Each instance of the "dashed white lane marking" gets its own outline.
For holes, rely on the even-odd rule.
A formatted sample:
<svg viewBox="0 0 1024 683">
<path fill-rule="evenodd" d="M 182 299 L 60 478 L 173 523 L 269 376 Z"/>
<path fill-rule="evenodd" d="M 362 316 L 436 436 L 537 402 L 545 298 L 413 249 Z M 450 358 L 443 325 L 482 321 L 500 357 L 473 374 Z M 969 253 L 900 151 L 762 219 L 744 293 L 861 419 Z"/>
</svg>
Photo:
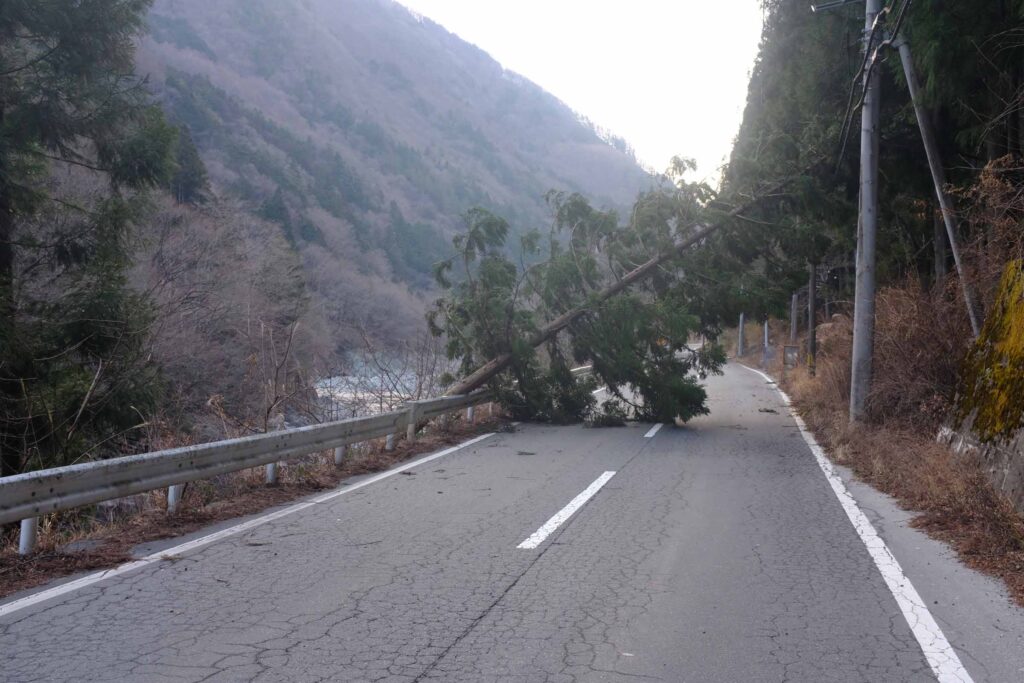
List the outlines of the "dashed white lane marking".
<svg viewBox="0 0 1024 683">
<path fill-rule="evenodd" d="M 652 427 L 644 436 L 644 438 L 653 438 L 660 429 L 662 428 L 663 424 L 659 423 Z"/>
<path fill-rule="evenodd" d="M 816 460 L 829 482 L 840 503 L 875 563 L 920 646 L 925 657 L 933 672 L 940 683 L 974 683 L 953 648 L 898 562 L 861 509 L 841 478 L 801 418 L 792 408 L 789 396 L 766 374 L 744 365 L 743 367 L 759 375 L 775 387 L 782 398 Z"/>
<path fill-rule="evenodd" d="M 602 392 L 603 392 L 607 390 L 607 386 L 605 386 L 591 392 L 595 395 Z"/>
<path fill-rule="evenodd" d="M 615 471 L 606 471 L 599 477 L 529 537 L 517 546 L 518 549 L 535 549 L 553 532 L 566 521 L 592 497 L 615 475 Z"/>
<path fill-rule="evenodd" d="M 489 433 L 474 438 L 461 444 L 413 461 L 363 480 L 357 484 L 324 494 L 314 498 L 207 535 L 124 564 L 109 570 L 100 571 L 8 603 L 0 606 L 0 618 L 40 603 L 72 592 L 112 577 L 116 577 L 165 559 L 170 556 L 177 556 L 292 514 L 350 493 L 402 472 L 437 459 L 474 444 L 493 435 Z"/>
</svg>

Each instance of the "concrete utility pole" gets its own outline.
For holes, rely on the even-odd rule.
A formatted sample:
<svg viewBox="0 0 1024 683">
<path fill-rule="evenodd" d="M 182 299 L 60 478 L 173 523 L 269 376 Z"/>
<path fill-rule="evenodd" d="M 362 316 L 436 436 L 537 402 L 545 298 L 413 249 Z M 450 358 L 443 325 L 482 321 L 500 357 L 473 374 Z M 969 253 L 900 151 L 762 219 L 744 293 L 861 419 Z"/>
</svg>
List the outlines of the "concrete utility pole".
<svg viewBox="0 0 1024 683">
<path fill-rule="evenodd" d="M 961 257 L 957 239 L 956 223 L 950 199 L 945 192 L 946 178 L 939 151 L 928 114 L 924 109 L 919 93 L 919 86 L 908 41 L 901 35 L 894 37 L 893 44 L 898 50 L 917 119 L 942 216 L 961 286 L 974 338 L 977 339 L 980 333 L 980 318 L 976 310 L 973 294 L 962 267 Z"/>
<path fill-rule="evenodd" d="M 808 369 L 811 376 L 814 376 L 816 372 L 816 283 L 817 269 L 815 264 L 811 263 L 809 267 L 808 294 L 808 340 L 807 355 Z"/>
<path fill-rule="evenodd" d="M 769 324 L 769 318 L 766 314 L 763 321 L 763 336 L 762 359 L 762 366 L 767 368 L 770 361 L 772 360 L 772 356 L 770 347 Z"/>
<path fill-rule="evenodd" d="M 744 332 L 745 314 L 740 312 L 738 333 L 737 352 L 737 357 L 742 357 L 744 354 Z"/>
<path fill-rule="evenodd" d="M 879 124 L 881 93 L 880 70 L 869 66 L 864 77 L 864 102 L 862 110 L 861 146 L 860 211 L 855 291 L 850 406 L 849 414 L 851 422 L 862 421 L 866 418 L 866 406 L 872 378 L 875 306 L 876 244 L 878 213 L 878 168 Z M 881 9 L 881 0 L 866 0 L 865 25 L 865 49 L 869 57 L 866 64 L 872 64 L 871 52 L 876 49 L 872 37 L 875 20 Z"/>
<path fill-rule="evenodd" d="M 799 294 L 794 292 L 791 298 L 790 321 L 790 343 L 792 344 L 797 341 L 798 333 L 799 298 Z"/>
</svg>

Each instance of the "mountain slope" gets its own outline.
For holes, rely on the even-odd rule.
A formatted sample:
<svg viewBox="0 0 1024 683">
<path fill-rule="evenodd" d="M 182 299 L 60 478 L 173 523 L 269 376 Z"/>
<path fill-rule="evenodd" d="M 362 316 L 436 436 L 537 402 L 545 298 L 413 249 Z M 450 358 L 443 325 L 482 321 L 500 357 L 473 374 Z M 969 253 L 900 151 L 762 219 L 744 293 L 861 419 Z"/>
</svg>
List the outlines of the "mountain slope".
<svg viewBox="0 0 1024 683">
<path fill-rule="evenodd" d="M 475 205 L 487 206 L 507 217 L 518 228 L 539 227 L 548 223 L 543 196 L 549 189 L 579 191 L 601 206 L 625 208 L 650 181 L 621 140 L 604 141 L 559 100 L 525 79 L 504 69 L 484 52 L 389 0 L 157 0 L 150 16 L 151 35 L 140 45 L 138 64 L 173 120 L 189 128 L 218 194 L 238 196 L 263 217 L 279 223 L 310 271 L 315 266 L 355 271 L 376 283 L 405 283 L 417 290 L 429 286 L 430 265 L 447 252 L 448 236 L 460 223 L 459 214 Z M 339 307 L 339 297 L 358 295 L 359 287 L 336 291 L 313 275 L 310 285 Z"/>
</svg>

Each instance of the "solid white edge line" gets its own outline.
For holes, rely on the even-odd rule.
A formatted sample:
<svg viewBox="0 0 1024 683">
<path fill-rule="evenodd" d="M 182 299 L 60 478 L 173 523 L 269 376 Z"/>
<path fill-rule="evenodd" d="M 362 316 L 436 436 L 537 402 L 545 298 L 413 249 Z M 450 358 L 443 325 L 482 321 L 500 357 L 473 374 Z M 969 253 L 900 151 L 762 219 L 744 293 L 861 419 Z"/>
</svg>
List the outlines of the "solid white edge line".
<svg viewBox="0 0 1024 683">
<path fill-rule="evenodd" d="M 550 519 L 528 538 L 518 545 L 516 549 L 535 549 L 553 532 L 566 521 L 607 483 L 617 472 L 611 471 L 606 471 Z"/>
<path fill-rule="evenodd" d="M 165 559 L 169 556 L 177 556 L 303 510 L 355 491 L 402 472 L 445 456 L 491 437 L 495 433 L 487 433 L 452 447 L 367 478 L 357 484 L 324 494 L 311 499 L 181 544 L 107 570 L 96 572 L 77 579 L 4 604 L 0 604 L 0 618 L 48 600 L 53 599 L 107 579 L 121 575 Z"/>
<path fill-rule="evenodd" d="M 867 549 L 912 631 L 930 667 L 940 683 L 973 683 L 971 676 L 966 670 L 958 656 L 897 560 L 858 505 L 855 499 L 800 416 L 793 410 L 790 398 L 769 375 L 740 363 L 744 368 L 759 375 L 772 385 L 781 396 L 796 424 L 844 510 Z"/>
<path fill-rule="evenodd" d="M 662 427 L 663 426 L 662 422 L 653 426 L 644 436 L 644 438 L 653 438 Z"/>
</svg>

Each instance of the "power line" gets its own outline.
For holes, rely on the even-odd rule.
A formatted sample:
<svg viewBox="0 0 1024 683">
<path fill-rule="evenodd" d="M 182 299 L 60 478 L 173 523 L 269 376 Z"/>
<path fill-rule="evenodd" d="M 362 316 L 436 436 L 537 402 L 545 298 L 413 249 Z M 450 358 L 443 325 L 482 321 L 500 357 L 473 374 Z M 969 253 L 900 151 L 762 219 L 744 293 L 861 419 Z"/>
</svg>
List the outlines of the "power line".
<svg viewBox="0 0 1024 683">
<path fill-rule="evenodd" d="M 873 69 L 874 61 L 872 49 L 877 32 L 881 29 L 883 17 L 888 14 L 889 8 L 885 8 L 876 16 L 871 30 L 867 37 L 867 43 L 865 47 L 863 60 L 860 67 L 852 80 L 846 109 L 843 119 L 843 124 L 840 135 L 841 144 L 836 164 L 837 173 L 844 157 L 852 124 L 853 113 L 863 105 L 864 95 L 866 91 L 863 86 L 866 81 L 865 76 L 866 72 L 869 76 L 871 72 L 869 68 Z M 854 107 L 854 101 L 858 83 L 862 83 L 862 96 L 858 103 Z"/>
<path fill-rule="evenodd" d="M 840 136 L 841 141 L 835 169 L 837 174 L 845 155 L 852 126 L 853 113 L 863 106 L 866 90 L 865 85 L 879 62 L 878 58 L 883 48 L 892 47 L 892 41 L 899 33 L 913 0 L 904 0 L 896 14 L 896 19 L 889 37 L 872 50 L 877 33 L 882 30 L 883 20 L 891 14 L 897 0 L 893 0 L 893 4 L 881 11 L 876 17 L 867 40 L 867 44 L 861 66 L 852 81 Z M 860 99 L 854 104 L 858 82 L 863 86 Z"/>
</svg>

